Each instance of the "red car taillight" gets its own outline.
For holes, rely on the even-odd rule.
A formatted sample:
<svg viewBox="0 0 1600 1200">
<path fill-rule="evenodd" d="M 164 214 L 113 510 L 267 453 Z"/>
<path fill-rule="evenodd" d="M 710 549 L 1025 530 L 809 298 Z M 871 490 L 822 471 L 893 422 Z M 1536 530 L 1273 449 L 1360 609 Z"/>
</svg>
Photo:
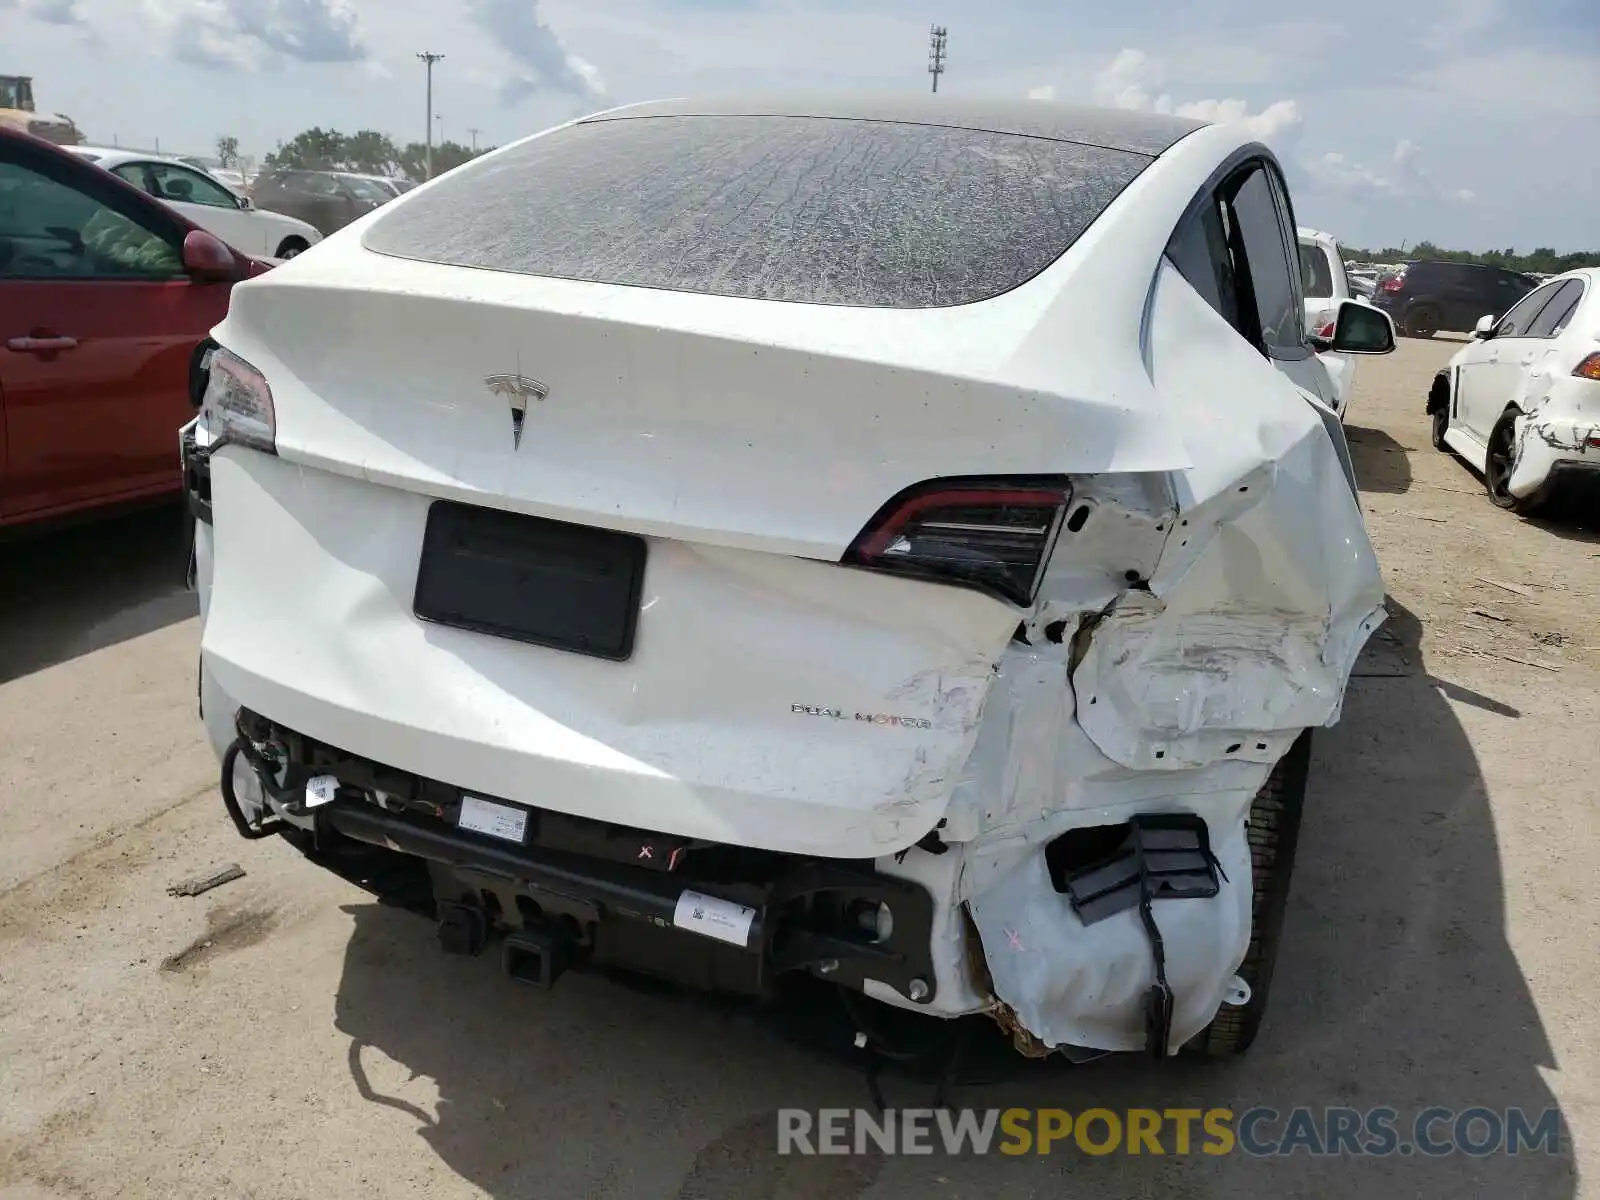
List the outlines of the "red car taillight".
<svg viewBox="0 0 1600 1200">
<path fill-rule="evenodd" d="M 1319 338 L 1325 341 L 1331 341 L 1335 333 L 1336 327 L 1336 322 L 1329 321 L 1320 328 L 1317 334 Z"/>
<path fill-rule="evenodd" d="M 1399 292 L 1404 287 L 1404 274 L 1399 274 L 1386 279 L 1382 285 L 1382 290 L 1389 293 Z"/>
<path fill-rule="evenodd" d="M 1590 354 L 1580 361 L 1571 373 L 1577 377 L 1600 381 L 1600 352 Z"/>
<path fill-rule="evenodd" d="M 940 479 L 913 486 L 891 500 L 856 538 L 842 561 L 846 564 L 978 587 L 1023 606 L 1031 603 L 1062 524 L 1071 496 L 1071 485 L 1065 478 L 1016 477 L 987 479 Z"/>
</svg>

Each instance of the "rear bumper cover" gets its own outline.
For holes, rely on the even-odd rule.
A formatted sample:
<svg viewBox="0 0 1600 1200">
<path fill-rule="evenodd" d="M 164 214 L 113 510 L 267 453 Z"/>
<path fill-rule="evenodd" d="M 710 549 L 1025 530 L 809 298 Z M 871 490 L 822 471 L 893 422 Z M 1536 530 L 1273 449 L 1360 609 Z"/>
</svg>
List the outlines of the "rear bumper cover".
<svg viewBox="0 0 1600 1200">
<path fill-rule="evenodd" d="M 1519 421 L 1517 459 L 1507 490 L 1519 499 L 1526 498 L 1548 486 L 1600 485 L 1600 418 L 1552 416 L 1541 411 Z M 1599 391 L 1600 386 L 1584 381 L 1571 381 Z"/>
<path fill-rule="evenodd" d="M 251 746 L 273 745 L 278 803 L 297 806 L 311 778 L 332 776 L 339 784 L 333 801 L 296 814 L 314 839 L 321 862 L 335 870 L 341 844 L 373 846 L 428 863 L 438 906 L 474 909 L 478 926 L 517 936 L 559 936 L 577 959 L 664 976 L 695 987 L 765 996 L 785 972 L 804 971 L 899 1006 L 946 1018 L 994 1008 L 1002 994 L 1026 1029 L 1056 1029 L 1053 1044 L 1107 1051 L 1174 1050 L 1210 1022 L 1243 958 L 1250 931 L 1251 867 L 1238 796 L 1219 797 L 1199 826 L 1214 868 L 1213 888 L 1197 898 L 1163 899 L 1148 907 L 1079 914 L 1066 873 L 1041 844 L 983 895 L 964 902 L 960 888 L 969 868 L 981 870 L 965 846 L 944 844 L 934 835 L 904 853 L 869 861 L 826 859 L 728 846 L 517 806 L 527 816 L 522 840 L 504 840 L 460 828 L 464 789 L 352 755 L 241 709 L 236 732 Z M 735 913 L 735 932 L 707 933 L 694 922 L 693 905 Z M 1158 979 L 1170 994 L 1164 1028 L 1152 1032 L 1148 1002 Z M 1084 814 L 1084 824 L 1104 821 L 1106 813 Z M 1161 971 L 1155 969 L 1153 944 L 1161 945 Z M 212 702 L 228 700 L 212 683 Z"/>
</svg>

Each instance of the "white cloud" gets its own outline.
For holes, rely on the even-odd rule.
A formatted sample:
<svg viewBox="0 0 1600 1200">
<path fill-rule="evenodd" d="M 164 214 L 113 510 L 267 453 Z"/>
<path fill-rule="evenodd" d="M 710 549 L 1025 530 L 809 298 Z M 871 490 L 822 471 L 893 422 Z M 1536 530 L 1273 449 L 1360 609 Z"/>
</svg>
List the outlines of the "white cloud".
<svg viewBox="0 0 1600 1200">
<path fill-rule="evenodd" d="M 85 16 L 75 0 L 0 0 L 0 9 L 15 9 L 25 16 L 45 24 L 82 27 L 87 24 Z"/>
<path fill-rule="evenodd" d="M 1093 87 L 1095 100 L 1101 104 L 1126 109 L 1175 115 L 1215 123 L 1241 123 L 1255 137 L 1263 140 L 1283 134 L 1301 125 L 1302 117 L 1298 103 L 1291 99 L 1278 100 L 1259 112 L 1251 112 L 1247 101 L 1238 98 L 1206 99 L 1176 102 L 1170 94 L 1158 90 L 1164 74 L 1160 64 L 1138 49 L 1125 47 L 1096 75 Z"/>
<path fill-rule="evenodd" d="M 605 82 L 595 65 L 569 52 L 560 37 L 541 17 L 537 0 L 466 0 L 470 18 L 494 41 L 513 66 L 499 86 L 502 101 L 512 105 L 536 93 L 554 92 L 589 101 L 605 95 Z"/>
<path fill-rule="evenodd" d="M 146 0 L 145 10 L 164 34 L 172 57 L 200 66 L 254 70 L 279 66 L 287 59 L 310 63 L 350 63 L 366 61 L 369 53 L 360 35 L 356 15 L 345 0 Z"/>
<path fill-rule="evenodd" d="M 1053 101 L 1056 96 L 1056 88 L 1052 85 L 1047 84 L 1030 89 L 1027 94 L 1028 99 L 1040 101 Z"/>
<path fill-rule="evenodd" d="M 1452 187 L 1440 184 L 1423 161 L 1422 148 L 1410 138 L 1401 138 L 1394 147 L 1388 168 L 1380 170 L 1349 159 L 1339 152 L 1329 152 L 1302 161 L 1301 165 L 1320 190 L 1375 197 L 1443 200 L 1459 204 L 1470 204 L 1476 201 L 1476 194 L 1472 189 Z"/>
</svg>

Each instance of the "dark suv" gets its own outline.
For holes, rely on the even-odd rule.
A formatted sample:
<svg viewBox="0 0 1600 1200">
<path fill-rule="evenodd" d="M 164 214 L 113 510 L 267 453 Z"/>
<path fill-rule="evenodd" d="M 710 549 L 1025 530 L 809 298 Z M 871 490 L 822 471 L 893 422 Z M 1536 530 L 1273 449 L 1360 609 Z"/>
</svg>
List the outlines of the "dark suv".
<svg viewBox="0 0 1600 1200">
<path fill-rule="evenodd" d="M 1538 284 L 1528 276 L 1493 266 L 1430 260 L 1409 261 L 1399 272 L 1381 277 L 1371 302 L 1389 313 L 1403 334 L 1428 339 L 1441 329 L 1469 332 L 1484 315 L 1501 316 Z"/>
</svg>

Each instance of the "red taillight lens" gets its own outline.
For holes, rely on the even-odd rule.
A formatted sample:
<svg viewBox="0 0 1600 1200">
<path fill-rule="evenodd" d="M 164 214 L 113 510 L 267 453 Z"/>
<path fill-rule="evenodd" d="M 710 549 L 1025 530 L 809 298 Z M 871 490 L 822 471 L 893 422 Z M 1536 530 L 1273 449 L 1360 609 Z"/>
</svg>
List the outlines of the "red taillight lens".
<svg viewBox="0 0 1600 1200">
<path fill-rule="evenodd" d="M 1386 292 L 1392 293 L 1400 291 L 1404 284 L 1404 274 L 1393 276 L 1387 279 L 1382 285 L 1382 290 Z"/>
<path fill-rule="evenodd" d="M 1325 341 L 1331 341 L 1334 335 L 1336 327 L 1336 323 L 1330 320 L 1319 329 L 1317 337 Z"/>
<path fill-rule="evenodd" d="M 1571 374 L 1575 376 L 1592 380 L 1600 381 L 1600 352 L 1590 354 L 1578 363 Z"/>
<path fill-rule="evenodd" d="M 1015 477 L 996 479 L 941 479 L 914 486 L 892 499 L 857 537 L 843 559 L 846 564 L 976 586 L 1023 606 L 1031 603 L 1071 498 L 1071 485 L 1063 478 Z"/>
</svg>

